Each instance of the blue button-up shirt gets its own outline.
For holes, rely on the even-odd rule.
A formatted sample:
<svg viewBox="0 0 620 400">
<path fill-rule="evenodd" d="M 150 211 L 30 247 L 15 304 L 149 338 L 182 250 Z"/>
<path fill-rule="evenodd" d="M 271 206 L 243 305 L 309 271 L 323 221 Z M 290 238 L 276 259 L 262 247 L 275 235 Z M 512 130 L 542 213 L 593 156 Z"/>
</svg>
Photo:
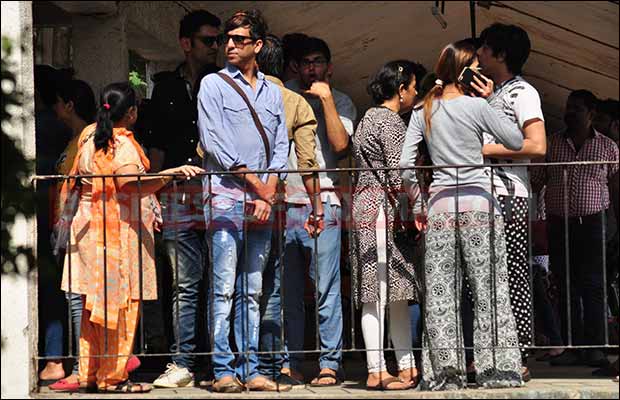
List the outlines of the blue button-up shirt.
<svg viewBox="0 0 620 400">
<path fill-rule="evenodd" d="M 271 156 L 268 165 L 263 142 L 245 101 L 229 84 L 216 74 L 207 75 L 201 82 L 198 97 L 198 125 L 201 143 L 206 152 L 203 163 L 205 170 L 210 172 L 219 171 L 228 171 L 237 167 L 244 166 L 251 170 L 282 170 L 286 168 L 289 148 L 283 102 L 280 90 L 276 85 L 266 80 L 263 73 L 258 72 L 255 91 L 236 66 L 228 65 L 219 72 L 231 76 L 245 93 L 260 119 L 268 139 Z M 211 191 L 237 200 L 243 200 L 244 182 L 241 175 L 212 175 Z M 209 188 L 209 176 L 204 176 L 203 181 L 205 199 Z M 247 199 L 252 200 L 258 197 L 247 187 Z M 267 182 L 269 174 L 259 174 L 260 181 Z"/>
</svg>

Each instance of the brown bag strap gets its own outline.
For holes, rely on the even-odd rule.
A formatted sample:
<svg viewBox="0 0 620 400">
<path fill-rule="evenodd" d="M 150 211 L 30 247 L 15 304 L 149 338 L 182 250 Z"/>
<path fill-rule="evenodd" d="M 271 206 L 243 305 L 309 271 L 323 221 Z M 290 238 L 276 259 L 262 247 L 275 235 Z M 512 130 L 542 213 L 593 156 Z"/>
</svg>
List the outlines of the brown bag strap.
<svg viewBox="0 0 620 400">
<path fill-rule="evenodd" d="M 269 166 L 271 160 L 271 156 L 270 152 L 269 143 L 266 133 L 257 113 L 251 104 L 245 93 L 234 81 L 231 77 L 223 73 L 216 73 L 233 88 L 243 99 L 247 105 L 249 109 L 257 129 L 262 139 L 264 145 L 267 161 L 267 165 Z"/>
</svg>

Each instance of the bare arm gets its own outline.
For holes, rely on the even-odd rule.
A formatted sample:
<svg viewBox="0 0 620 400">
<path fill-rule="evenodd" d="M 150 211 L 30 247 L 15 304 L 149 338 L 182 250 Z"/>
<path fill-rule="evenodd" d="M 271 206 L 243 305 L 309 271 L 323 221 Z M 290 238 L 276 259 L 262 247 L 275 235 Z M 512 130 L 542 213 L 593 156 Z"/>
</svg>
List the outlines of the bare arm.
<svg viewBox="0 0 620 400">
<path fill-rule="evenodd" d="M 140 177 L 140 185 L 138 185 L 138 176 L 119 176 L 115 178 L 116 184 L 120 191 L 132 193 L 136 193 L 140 192 L 145 196 L 156 192 L 172 180 L 175 177 L 169 176 L 144 176 Z M 168 169 L 160 172 L 164 174 L 174 174 L 185 175 L 188 179 L 204 172 L 204 170 L 195 166 L 184 165 L 180 167 Z M 130 164 L 120 167 L 115 173 L 121 175 L 126 174 L 142 174 L 136 164 Z"/>
<path fill-rule="evenodd" d="M 344 126 L 339 116 L 329 83 L 317 81 L 313 83 L 311 87 L 305 93 L 319 98 L 323 108 L 326 126 L 327 137 L 332 150 L 336 153 L 344 152 L 348 148 L 349 140 L 349 135 Z"/>
<path fill-rule="evenodd" d="M 516 159 L 527 159 L 539 157 L 543 157 L 546 153 L 546 135 L 544 123 L 541 119 L 533 119 L 525 122 L 523 129 L 524 138 L 522 150 L 517 151 L 513 151 L 506 148 L 500 144 L 487 144 L 483 146 L 482 152 L 484 156 L 489 157 Z"/>
</svg>

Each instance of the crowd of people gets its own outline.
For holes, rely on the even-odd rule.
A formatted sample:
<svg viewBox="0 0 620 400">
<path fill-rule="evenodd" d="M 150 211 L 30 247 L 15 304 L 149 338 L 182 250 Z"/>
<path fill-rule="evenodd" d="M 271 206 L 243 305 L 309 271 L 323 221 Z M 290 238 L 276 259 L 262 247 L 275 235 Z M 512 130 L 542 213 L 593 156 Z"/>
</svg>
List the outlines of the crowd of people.
<svg viewBox="0 0 620 400">
<path fill-rule="evenodd" d="M 143 115 L 135 91 L 128 83 L 112 83 L 103 89 L 97 105 L 88 83 L 57 75 L 42 65 L 36 69 L 37 135 L 58 144 L 63 137 L 70 140 L 55 166 L 51 167 L 58 146 L 37 147 L 39 174 L 80 175 L 47 192 L 54 194 L 50 221 L 70 221 L 67 246 L 44 244 L 54 256 L 41 281 L 41 301 L 52 309 L 69 309 L 73 336 L 64 335 L 57 311 L 42 314 L 45 363 L 39 377 L 55 390 L 78 391 L 81 387 L 105 392 L 142 393 L 154 387 L 184 387 L 196 384 L 197 348 L 209 349 L 213 392 L 284 391 L 307 384 L 319 387 L 340 385 L 344 378 L 343 355 L 344 324 L 341 273 L 344 230 L 352 232 L 349 240 L 351 297 L 361 312 L 360 326 L 366 350 L 368 390 L 453 390 L 467 387 L 469 378 L 483 388 L 520 387 L 531 378 L 528 348 L 534 344 L 532 328 L 533 308 L 545 315 L 544 330 L 554 347 L 544 356 L 554 365 L 589 365 L 613 371 L 600 347 L 605 345 L 606 303 L 603 276 L 617 274 L 618 101 L 599 101 L 589 90 L 574 90 L 567 98 L 564 131 L 547 135 L 540 96 L 521 74 L 531 49 L 527 33 L 520 27 L 498 23 L 485 28 L 478 39 L 464 39 L 445 45 L 431 74 L 420 64 L 404 59 L 387 62 L 369 80 L 367 88 L 374 104 L 360 117 L 351 98 L 331 84 L 336 68 L 327 42 L 298 32 L 276 38 L 258 10 L 238 11 L 222 24 L 218 17 L 204 10 L 189 13 L 180 23 L 179 42 L 186 60 L 174 70 L 155 74 L 153 94 Z M 128 374 L 141 364 L 132 354 L 143 304 L 162 296 L 164 285 L 171 294 L 171 363 L 151 385 L 130 382 Z M 319 368 L 312 380 L 303 376 L 306 274 L 313 290 Z M 531 275 L 531 258 L 537 266 L 547 264 L 559 282 L 560 310 L 555 312 Z M 348 197 L 336 167 L 348 156 L 360 168 Z M 529 238 L 530 199 L 537 198 L 547 226 Z M 61 364 L 63 341 L 74 341 L 79 359 L 67 377 Z M 551 162 L 594 161 L 610 163 L 573 166 L 528 167 L 531 160 Z M 395 351 L 397 371 L 390 374 L 384 353 L 387 333 Z M 55 291 L 64 290 L 69 306 L 59 305 Z M 584 351 L 563 351 L 562 346 L 589 345 Z M 417 169 L 422 165 L 460 165 L 453 168 Z M 215 64 L 220 49 L 227 59 L 222 69 Z M 545 242 L 530 254 L 529 242 Z M 471 82 L 462 78 L 466 70 L 475 72 Z M 616 258 L 603 254 L 615 245 Z M 168 267 L 170 280 L 162 279 L 162 269 Z M 350 225 L 344 226 L 345 214 L 351 211 Z M 51 232 L 40 230 L 39 242 Z M 493 168 L 472 166 L 497 163 Z M 76 193 L 75 211 L 69 208 Z"/>
</svg>

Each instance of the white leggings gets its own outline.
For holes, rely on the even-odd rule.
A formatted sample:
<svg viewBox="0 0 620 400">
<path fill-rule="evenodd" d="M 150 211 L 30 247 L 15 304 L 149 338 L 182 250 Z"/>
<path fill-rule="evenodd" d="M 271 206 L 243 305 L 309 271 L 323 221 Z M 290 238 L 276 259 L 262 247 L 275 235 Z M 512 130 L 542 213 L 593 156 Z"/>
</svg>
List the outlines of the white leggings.
<svg viewBox="0 0 620 400">
<path fill-rule="evenodd" d="M 362 310 L 362 331 L 366 347 L 376 351 L 367 351 L 367 367 L 369 373 L 379 373 L 387 370 L 383 351 L 385 310 L 387 301 L 387 269 L 386 224 L 384 211 L 381 207 L 376 222 L 377 252 L 378 259 L 377 266 L 377 272 L 379 283 L 379 295 L 380 301 L 375 303 L 364 303 Z M 410 316 L 407 301 L 390 302 L 390 334 L 395 350 L 399 371 L 415 367 L 415 362 L 412 350 L 402 350 L 412 348 L 412 342 Z"/>
</svg>

